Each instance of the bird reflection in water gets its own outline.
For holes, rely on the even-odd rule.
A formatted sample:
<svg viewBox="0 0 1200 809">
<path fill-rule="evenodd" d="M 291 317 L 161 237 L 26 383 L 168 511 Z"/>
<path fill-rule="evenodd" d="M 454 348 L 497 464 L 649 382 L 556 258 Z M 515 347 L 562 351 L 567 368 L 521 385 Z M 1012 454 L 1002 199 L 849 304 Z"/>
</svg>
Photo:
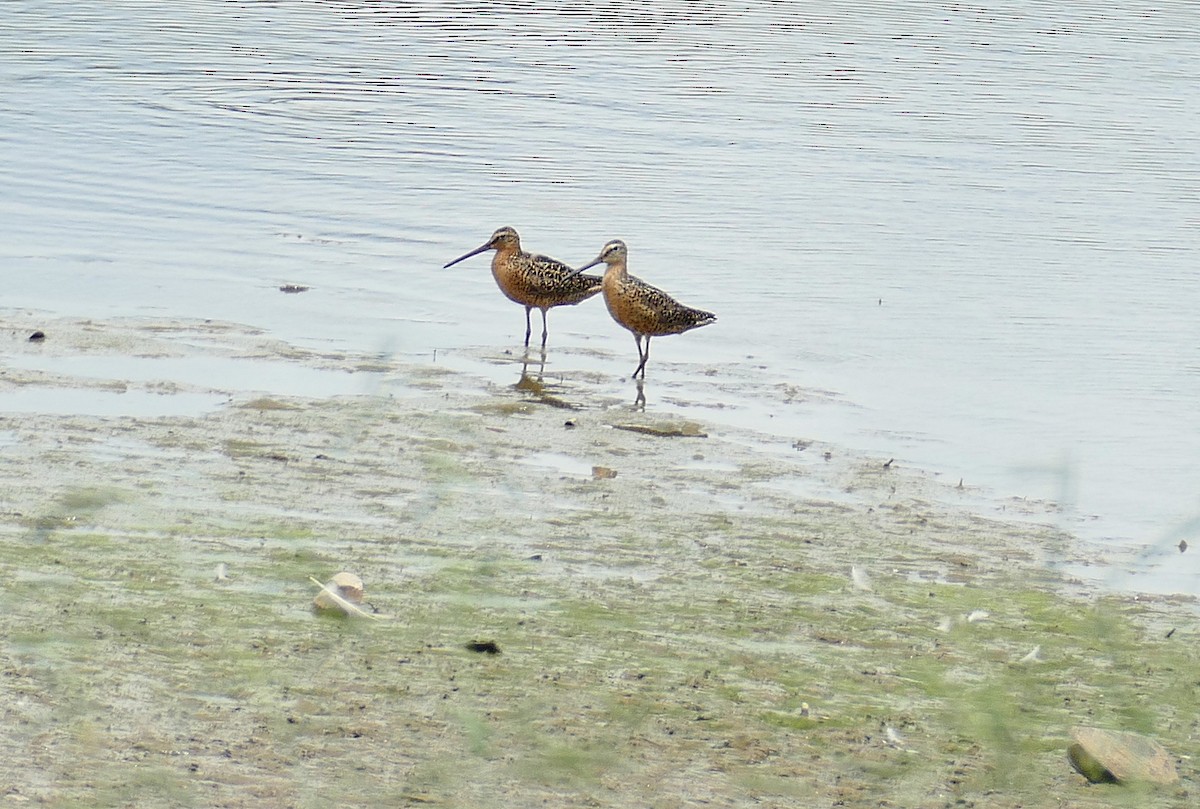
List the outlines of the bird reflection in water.
<svg viewBox="0 0 1200 809">
<path fill-rule="evenodd" d="M 514 387 L 519 390 L 529 390 L 540 394 L 543 388 L 544 368 L 546 360 L 546 352 L 544 346 L 538 353 L 538 358 L 536 362 L 531 361 L 531 353 L 528 349 L 523 356 L 520 376 Z M 530 375 L 530 365 L 536 366 L 536 375 Z"/>
</svg>

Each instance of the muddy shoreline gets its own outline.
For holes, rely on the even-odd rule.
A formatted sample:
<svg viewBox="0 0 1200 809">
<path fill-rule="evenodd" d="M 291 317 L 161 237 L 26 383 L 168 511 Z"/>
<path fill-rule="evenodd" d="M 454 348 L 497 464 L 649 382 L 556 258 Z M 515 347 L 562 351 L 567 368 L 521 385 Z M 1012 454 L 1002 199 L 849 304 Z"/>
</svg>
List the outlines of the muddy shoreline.
<svg viewBox="0 0 1200 809">
<path fill-rule="evenodd" d="M 6 800 L 50 805 L 225 806 L 393 805 L 492 806 L 1038 806 L 1187 805 L 1196 791 L 1189 759 L 1199 748 L 1195 606 L 1190 600 L 1102 594 L 1053 570 L 1100 560 L 1055 528 L 983 514 L 936 477 L 810 440 L 790 442 L 596 396 L 585 374 L 494 386 L 438 365 L 299 349 L 233 323 L 46 320 L 11 312 L 0 393 L 122 398 L 136 414 L 24 412 L 0 414 L 0 530 L 4 535 L 3 674 Z M 1151 733 L 1180 758 L 1181 785 L 1154 790 L 1090 787 L 1064 763 L 1069 726 L 1080 722 Z M 315 616 L 310 575 L 323 580 L 341 569 L 361 575 L 376 621 Z M 326 377 L 336 396 L 298 396 L 272 390 L 272 374 Z M 139 359 L 133 376 L 114 379 L 102 372 L 117 357 Z M 500 655 L 470 653 L 468 641 L 493 641 Z M 262 388 L 245 381 L 245 366 L 262 370 Z"/>
</svg>

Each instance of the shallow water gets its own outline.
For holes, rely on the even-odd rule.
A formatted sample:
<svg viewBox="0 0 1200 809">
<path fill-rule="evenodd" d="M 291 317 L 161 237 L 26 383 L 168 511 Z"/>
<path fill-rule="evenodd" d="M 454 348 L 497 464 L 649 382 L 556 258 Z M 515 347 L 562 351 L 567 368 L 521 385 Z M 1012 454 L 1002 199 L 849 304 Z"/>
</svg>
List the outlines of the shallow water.
<svg viewBox="0 0 1200 809">
<path fill-rule="evenodd" d="M 171 382 L 209 389 L 267 393 L 284 396 L 329 396 L 374 393 L 381 381 L 378 375 L 366 372 L 352 373 L 309 367 L 287 362 L 207 356 L 172 357 L 166 358 L 113 355 L 96 355 L 61 357 L 26 354 L 9 357 L 6 361 L 11 367 L 40 370 L 69 377 L 141 383 Z"/>
<path fill-rule="evenodd" d="M 527 248 L 581 264 L 615 236 L 631 245 L 630 271 L 721 317 L 714 327 L 656 342 L 645 391 L 650 410 L 702 409 L 708 421 L 755 425 L 779 436 L 782 447 L 799 437 L 852 446 L 1008 495 L 1061 501 L 1063 526 L 1090 536 L 1150 545 L 1149 560 L 1170 560 L 1138 585 L 1197 592 L 1193 556 L 1173 550 L 1181 537 L 1200 547 L 1200 321 L 1200 109 L 1193 103 L 1200 25 L 1191 4 L 1011 4 L 1003 11 L 961 4 L 823 4 L 816 10 L 772 2 L 540 3 L 240 3 L 30 2 L 9 8 L 0 37 L 0 182 L 0 253 L 7 306 L 94 317 L 125 315 L 199 317 L 246 322 L 303 345 L 405 354 L 466 368 L 485 378 L 515 382 L 519 371 L 478 357 L 520 345 L 523 313 L 495 290 L 483 256 L 440 270 L 503 223 L 520 228 Z M 629 390 L 634 345 L 596 302 L 551 312 L 548 370 L 599 373 L 598 393 Z M 311 285 L 304 295 L 281 295 L 282 283 Z"/>
<path fill-rule="evenodd" d="M 125 390 L 117 391 L 86 389 L 29 387 L 0 394 L 0 413 L 9 414 L 33 413 L 63 415 L 157 417 L 174 416 L 198 416 L 210 411 L 225 402 L 227 398 L 219 394 L 195 393 L 159 393 L 141 390 Z"/>
</svg>

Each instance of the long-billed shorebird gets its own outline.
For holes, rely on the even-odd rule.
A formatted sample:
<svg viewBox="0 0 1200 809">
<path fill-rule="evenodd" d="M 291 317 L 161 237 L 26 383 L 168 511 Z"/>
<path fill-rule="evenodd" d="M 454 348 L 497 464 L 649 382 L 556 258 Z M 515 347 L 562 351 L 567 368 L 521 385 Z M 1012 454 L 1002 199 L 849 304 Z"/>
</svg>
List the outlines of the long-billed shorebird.
<svg viewBox="0 0 1200 809">
<path fill-rule="evenodd" d="M 488 242 L 446 264 L 444 269 L 487 250 L 495 250 L 491 265 L 493 277 L 503 294 L 511 300 L 525 307 L 526 317 L 525 347 L 528 348 L 531 331 L 530 313 L 533 308 L 540 309 L 543 321 L 542 346 L 544 350 L 547 337 L 547 309 L 557 306 L 578 304 L 601 291 L 601 277 L 577 274 L 570 266 L 549 257 L 529 253 L 521 249 L 518 232 L 511 227 L 501 227 L 494 232 Z"/>
<path fill-rule="evenodd" d="M 639 355 L 639 364 L 633 374 L 634 378 L 640 373 L 644 379 L 651 337 L 677 334 L 712 323 L 717 319 L 714 314 L 682 305 L 661 290 L 629 274 L 627 268 L 627 247 L 622 240 L 613 240 L 604 245 L 598 257 L 590 263 L 575 270 L 577 274 L 602 262 L 608 265 L 602 280 L 604 297 L 608 310 L 615 321 L 634 335 Z M 643 336 L 645 340 L 644 351 L 642 344 Z"/>
</svg>

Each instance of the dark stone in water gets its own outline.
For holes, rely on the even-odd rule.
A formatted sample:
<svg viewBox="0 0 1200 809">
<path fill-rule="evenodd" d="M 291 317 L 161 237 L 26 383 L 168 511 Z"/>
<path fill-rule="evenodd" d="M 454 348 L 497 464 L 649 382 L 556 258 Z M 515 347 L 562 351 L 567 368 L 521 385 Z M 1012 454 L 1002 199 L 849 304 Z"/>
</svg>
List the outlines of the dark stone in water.
<svg viewBox="0 0 1200 809">
<path fill-rule="evenodd" d="M 500 647 L 493 641 L 472 641 L 465 644 L 465 648 L 470 651 L 478 653 L 483 653 L 492 655 L 496 655 L 501 653 Z"/>
</svg>

